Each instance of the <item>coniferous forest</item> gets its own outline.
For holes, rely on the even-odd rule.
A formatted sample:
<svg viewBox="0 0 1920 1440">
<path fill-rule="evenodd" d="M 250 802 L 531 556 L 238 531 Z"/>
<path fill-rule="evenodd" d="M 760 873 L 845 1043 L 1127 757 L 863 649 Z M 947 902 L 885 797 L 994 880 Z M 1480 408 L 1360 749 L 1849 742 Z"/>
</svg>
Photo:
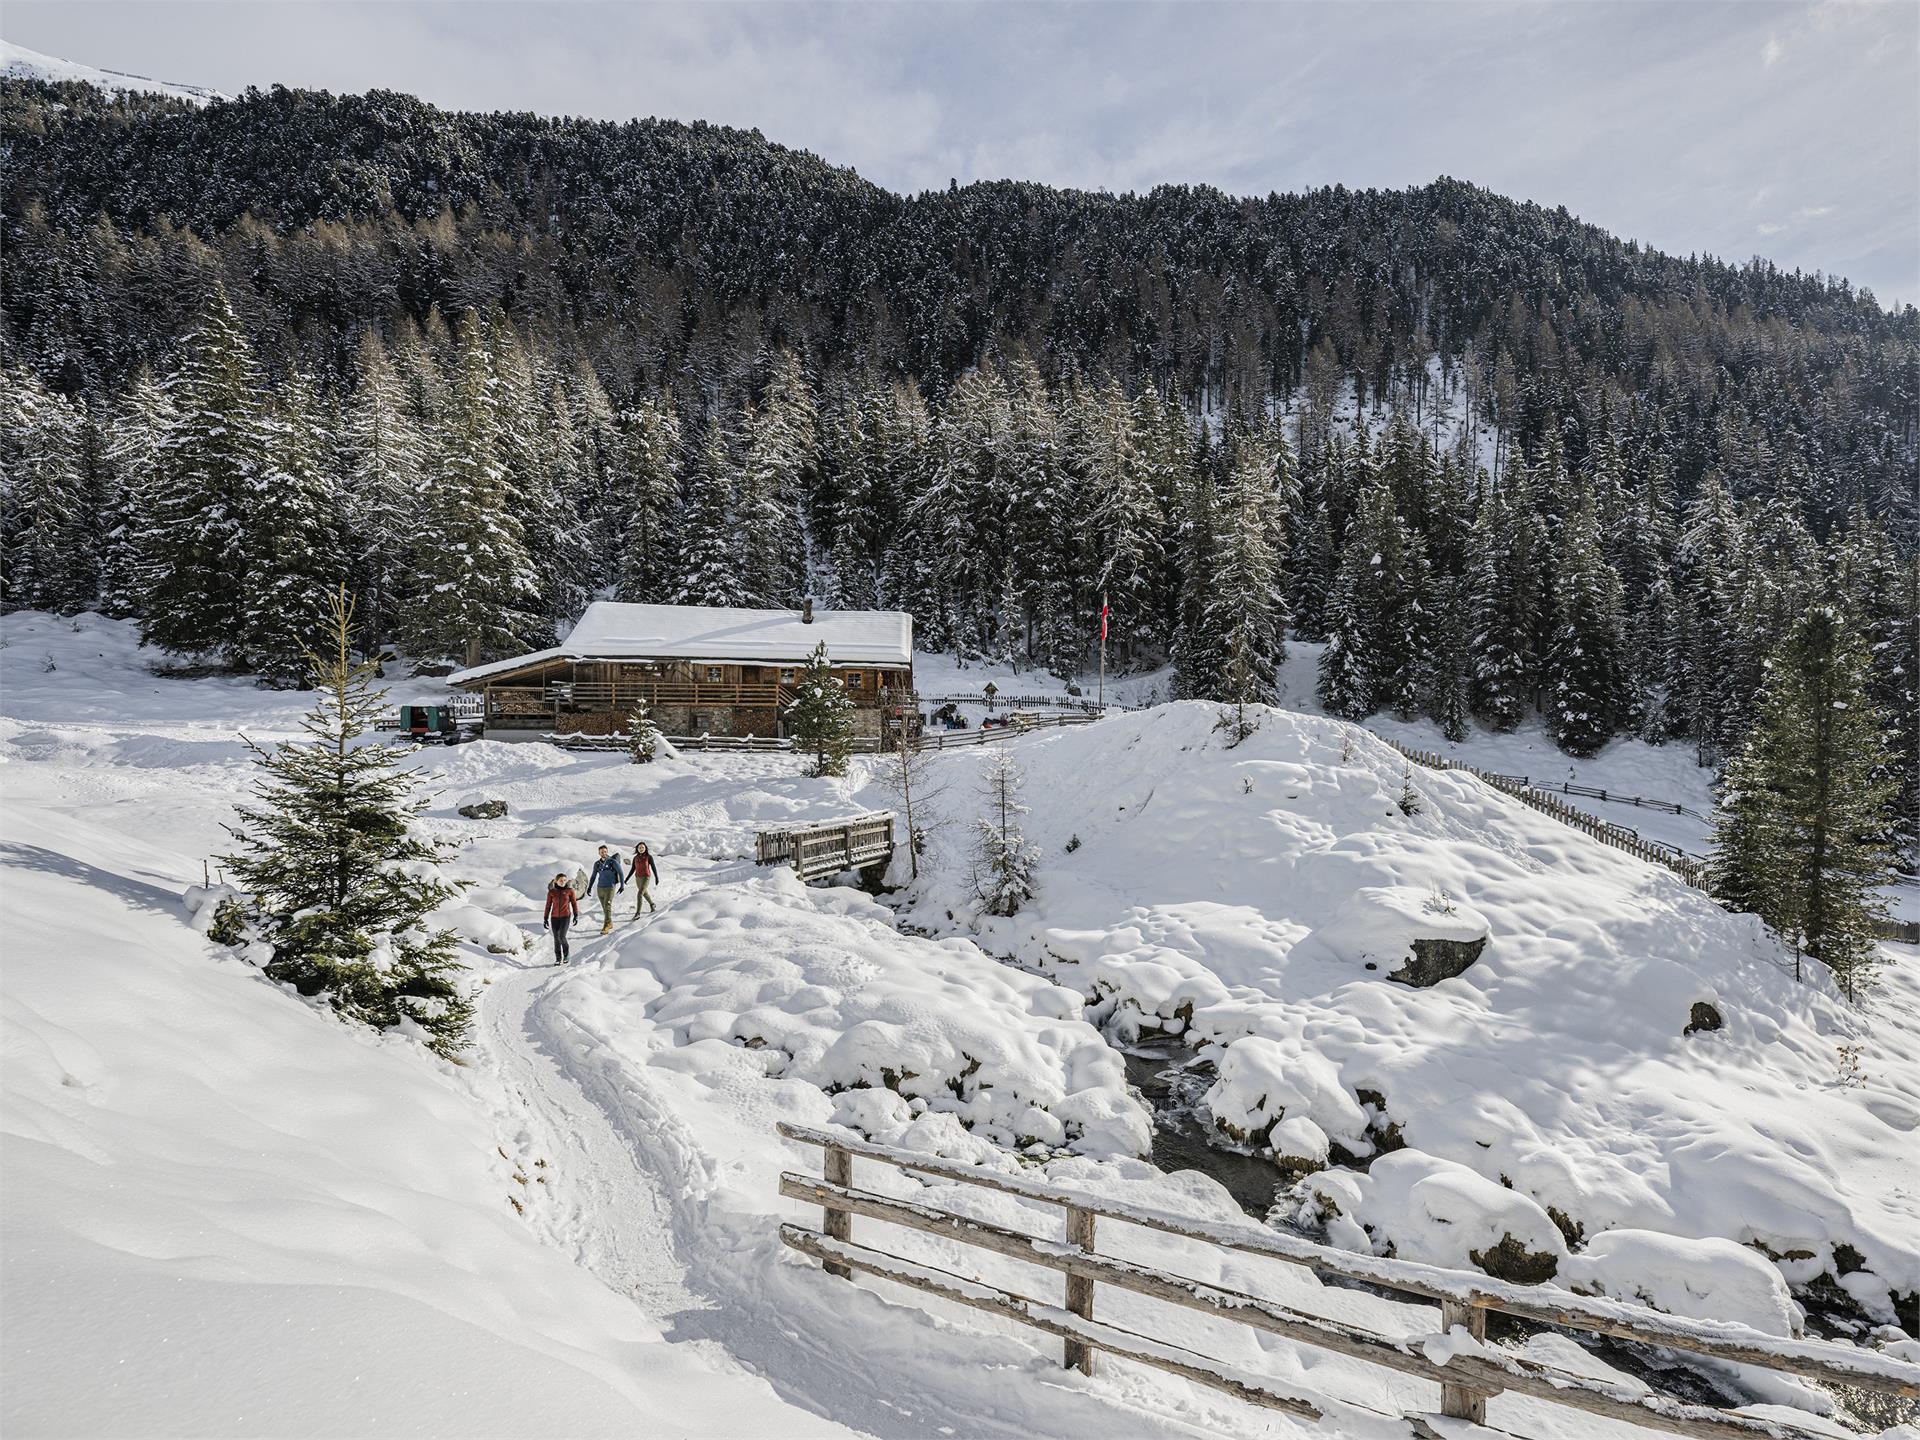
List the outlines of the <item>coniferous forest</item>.
<svg viewBox="0 0 1920 1440">
<path fill-rule="evenodd" d="M 718 126 L 446 113 L 394 92 L 347 97 L 275 89 L 205 106 L 72 84 L 0 83 L 6 274 L 0 341 L 6 605 L 136 617 L 153 643 L 301 685 L 332 587 L 345 581 L 375 633 L 418 658 L 470 662 L 548 643 L 594 594 L 691 603 L 906 608 L 922 645 L 1075 675 L 1090 666 L 1102 597 L 1113 610 L 1111 665 L 1174 666 L 1178 693 L 1240 702 L 1272 697 L 1289 636 L 1321 643 L 1317 690 L 1332 713 L 1430 715 L 1449 735 L 1541 717 L 1564 750 L 1587 755 L 1621 734 L 1686 744 L 1716 763 L 1746 741 L 1765 693 L 1764 667 L 1811 609 L 1828 606 L 1863 645 L 1870 698 L 1891 724 L 1885 769 L 1909 846 L 1920 831 L 1920 319 L 1832 278 L 1656 253 L 1554 211 L 1445 179 L 1419 189 L 1237 197 L 1189 186 L 1115 197 L 1003 181 L 901 198 L 811 156 Z"/>
</svg>

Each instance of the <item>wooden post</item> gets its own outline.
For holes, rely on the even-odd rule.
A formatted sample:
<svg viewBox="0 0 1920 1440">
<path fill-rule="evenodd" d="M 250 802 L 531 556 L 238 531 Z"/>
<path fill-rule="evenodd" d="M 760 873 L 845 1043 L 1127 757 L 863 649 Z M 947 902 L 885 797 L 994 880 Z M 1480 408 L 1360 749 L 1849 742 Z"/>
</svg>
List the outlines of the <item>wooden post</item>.
<svg viewBox="0 0 1920 1440">
<path fill-rule="evenodd" d="M 823 1177 L 827 1183 L 851 1188 L 853 1175 L 853 1155 L 846 1149 L 829 1144 L 824 1150 Z M 851 1241 L 852 1214 L 848 1211 L 824 1206 L 823 1233 L 829 1238 L 842 1241 Z M 851 1272 L 847 1267 L 827 1262 L 824 1267 L 828 1274 L 850 1279 Z"/>
<path fill-rule="evenodd" d="M 1094 1252 L 1096 1219 L 1095 1212 L 1075 1206 L 1067 1206 L 1066 1211 L 1066 1241 L 1084 1252 Z M 1093 1319 L 1094 1283 L 1093 1278 L 1069 1273 L 1065 1280 L 1065 1309 L 1081 1318 Z M 1094 1368 L 1094 1347 L 1070 1338 L 1064 1342 L 1064 1365 L 1091 1376 Z"/>
<path fill-rule="evenodd" d="M 1464 1419 L 1479 1424 L 1485 1424 L 1487 1393 L 1457 1385 L 1442 1383 L 1442 1416 Z M 1485 1341 L 1487 1313 L 1485 1309 L 1451 1300 L 1443 1300 L 1441 1304 L 1442 1325 L 1449 1330 L 1458 1325 L 1465 1326 L 1474 1340 Z"/>
</svg>

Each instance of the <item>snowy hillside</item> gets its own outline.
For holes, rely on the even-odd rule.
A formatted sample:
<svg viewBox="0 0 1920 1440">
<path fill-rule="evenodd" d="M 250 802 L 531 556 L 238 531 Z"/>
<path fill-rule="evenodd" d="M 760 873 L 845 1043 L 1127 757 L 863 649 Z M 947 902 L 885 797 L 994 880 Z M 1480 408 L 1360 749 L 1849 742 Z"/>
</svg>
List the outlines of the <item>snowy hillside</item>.
<svg viewBox="0 0 1920 1440">
<path fill-rule="evenodd" d="M 1920 1292 L 1920 1201 L 1911 1180 L 1920 1098 L 1920 970 L 1910 950 L 1886 970 L 1885 992 L 1863 1010 L 1847 1006 L 1824 983 L 1795 984 L 1790 961 L 1750 917 L 1729 915 L 1672 875 L 1597 843 L 1461 774 L 1411 771 L 1415 813 L 1402 811 L 1403 760 L 1364 732 L 1330 720 L 1269 711 L 1246 743 L 1229 749 L 1212 707 L 1187 702 L 1026 743 L 1030 837 L 1042 852 L 1038 902 L 1011 921 L 973 920 L 961 833 L 946 833 L 934 880 L 907 917 L 934 930 L 981 927 L 987 945 L 1090 997 L 1090 1015 L 1116 1035 L 1177 1034 L 1220 1069 L 1207 1102 L 1220 1122 L 1284 1126 L 1279 1153 L 1311 1164 L 1341 1152 L 1363 1158 L 1395 1143 L 1462 1166 L 1521 1197 L 1532 1249 L 1562 1255 L 1568 1237 L 1625 1227 L 1742 1241 L 1800 1257 L 1783 1268 L 1797 1286 L 1829 1274 L 1874 1315 L 1888 1319 L 1887 1291 Z M 1411 936 L 1470 933 L 1483 921 L 1491 940 L 1462 976 L 1422 990 L 1386 981 Z M 1392 1197 L 1365 1193 L 1342 1207 L 1365 1225 Z M 1683 1034 L 1702 1001 L 1724 1018 L 1724 1029 Z M 1860 1045 L 1858 1082 L 1844 1082 L 1841 1045 Z"/>
<path fill-rule="evenodd" d="M 1402 814 L 1396 758 L 1335 722 L 1273 713 L 1242 747 L 1226 750 L 1204 706 L 1175 705 L 1018 742 L 1045 864 L 1032 912 L 975 928 L 958 843 L 978 754 L 936 755 L 950 818 L 903 933 L 889 908 L 848 887 L 809 887 L 746 862 L 755 828 L 887 804 L 867 761 L 844 782 L 803 779 L 789 756 L 682 756 L 651 764 L 487 741 L 417 756 L 438 795 L 424 825 L 461 846 L 454 869 L 472 888 L 447 913 L 482 996 L 473 1049 L 450 1065 L 407 1038 L 352 1031 L 206 938 L 184 904 L 251 774 L 241 731 L 265 742 L 292 733 L 304 700 L 234 680 L 162 678 L 125 623 L 21 613 L 0 618 L 0 878 L 10 933 L 4 970 L 5 1328 L 0 1333 L 0 1426 L 9 1434 L 552 1434 L 1093 1436 L 1304 1435 L 1301 1423 L 1117 1363 L 1088 1382 L 1012 1326 L 831 1279 L 779 1246 L 776 1224 L 819 1214 L 777 1195 L 778 1172 L 820 1162 L 774 1137 L 775 1122 L 845 1123 L 899 1146 L 1047 1175 L 1122 1200 L 1218 1221 L 1242 1217 L 1220 1182 L 1143 1161 L 1155 1119 L 1110 1041 L 1158 1024 L 1215 1057 L 1214 1113 L 1339 1160 L 1404 1141 L 1388 1163 L 1308 1178 L 1341 1243 L 1442 1255 L 1449 1216 L 1552 1252 L 1565 1282 L 1790 1329 L 1782 1277 L 1802 1289 L 1851 1246 L 1865 1264 L 1841 1281 L 1870 1314 L 1920 1283 L 1909 1156 L 1920 1113 L 1920 976 L 1906 955 L 1864 1012 L 1790 979 L 1770 945 L 1674 881 L 1455 776 L 1416 775 L 1420 811 Z M 1432 1406 L 1423 1383 L 1148 1301 L 1103 1295 L 1100 1314 L 1326 1398 L 1340 1436 L 1405 1436 L 1378 1412 Z M 547 878 L 644 836 L 662 854 L 661 912 L 578 939 L 573 969 L 544 969 L 537 908 Z M 1316 1281 L 1308 1272 L 1143 1234 L 1128 1256 L 1394 1334 L 1424 1334 L 1433 1312 Z M 1490 927 L 1486 953 L 1460 977 L 1420 991 L 1383 981 L 1360 952 L 1420 923 L 1435 884 L 1452 894 L 1455 934 Z M 1501 1429 L 1544 1440 L 1634 1433 L 1508 1394 L 1490 1412 Z M 860 1182 L 1031 1227 L 1013 1199 L 874 1170 Z M 1021 1289 L 1032 1277 L 927 1237 L 902 1238 L 909 1253 Z M 1557 1336 L 1537 1336 L 1528 1350 L 1633 1383 Z M 1718 1006 L 1725 1029 L 1682 1036 L 1696 999 Z M 476 796 L 507 801 L 506 819 L 464 820 L 456 807 Z M 1777 1270 L 1735 1240 L 1809 1252 Z M 1839 1082 L 1840 1042 L 1861 1043 L 1859 1084 Z M 1584 1244 L 1560 1240 L 1545 1205 L 1586 1226 Z M 1804 1408 L 1821 1397 L 1777 1386 L 1763 1398 Z M 1705 1288 L 1657 1284 L 1680 1267 Z"/>
<path fill-rule="evenodd" d="M 142 76 L 80 64 L 46 55 L 0 39 L 0 76 L 16 79 L 87 83 L 106 91 L 152 93 L 200 104 L 226 97 L 211 88 L 157 80 Z"/>
</svg>

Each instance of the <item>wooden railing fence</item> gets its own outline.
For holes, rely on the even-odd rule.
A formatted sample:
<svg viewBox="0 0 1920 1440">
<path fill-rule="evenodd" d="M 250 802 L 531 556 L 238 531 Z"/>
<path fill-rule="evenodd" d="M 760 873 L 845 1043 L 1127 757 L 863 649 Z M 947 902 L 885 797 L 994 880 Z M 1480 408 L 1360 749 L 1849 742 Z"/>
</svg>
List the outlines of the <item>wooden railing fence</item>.
<svg viewBox="0 0 1920 1440">
<path fill-rule="evenodd" d="M 894 845 L 894 817 L 888 812 L 816 824 L 759 832 L 756 837 L 756 863 L 760 865 L 789 865 L 804 879 L 812 879 L 881 863 L 891 857 Z"/>
<path fill-rule="evenodd" d="M 781 1123 L 781 1136 L 825 1151 L 821 1179 L 787 1171 L 779 1181 L 783 1197 L 823 1208 L 821 1228 L 782 1224 L 783 1244 L 819 1259 L 832 1275 L 872 1274 L 961 1305 L 1002 1316 L 1063 1339 L 1065 1364 L 1091 1375 L 1099 1351 L 1184 1376 L 1272 1409 L 1317 1419 L 1325 1402 L 1284 1390 L 1192 1351 L 1095 1319 L 1096 1286 L 1105 1285 L 1438 1383 L 1442 1415 L 1483 1423 L 1487 1398 L 1507 1391 L 1669 1433 L 1712 1440 L 1805 1440 L 1815 1433 L 1786 1421 L 1730 1412 L 1572 1373 L 1485 1343 L 1487 1314 L 1500 1312 L 1529 1322 L 1633 1341 L 1893 1396 L 1920 1397 L 1920 1365 L 1841 1345 L 1766 1335 L 1743 1326 L 1685 1319 L 1635 1305 L 1497 1281 L 1477 1274 L 1355 1254 L 1251 1225 L 1202 1221 L 1118 1203 L 1031 1178 L 879 1145 L 845 1132 Z M 1095 1252 L 1101 1218 L 1305 1267 L 1320 1275 L 1439 1303 L 1439 1329 L 1449 1337 L 1439 1359 L 1426 1344 L 1438 1335 L 1387 1336 L 1287 1305 Z M 853 1166 L 856 1156 L 914 1173 L 975 1185 L 1063 1211 L 1065 1240 L 1046 1238 L 856 1187 Z M 853 1241 L 855 1215 L 982 1249 L 1063 1275 L 1062 1303 L 1056 1306 Z"/>
<path fill-rule="evenodd" d="M 1525 778 L 1486 771 L 1436 753 L 1407 746 L 1386 736 L 1373 735 L 1410 761 L 1433 770 L 1466 772 L 1540 811 L 1603 842 L 1673 871 L 1689 884 L 1704 890 L 1709 888 L 1708 864 L 1670 846 L 1644 838 L 1631 830 L 1602 820 L 1528 784 Z"/>
<path fill-rule="evenodd" d="M 1384 735 L 1368 732 L 1414 763 L 1430 769 L 1470 773 L 1528 805 L 1636 857 L 1667 868 L 1697 889 L 1711 893 L 1710 864 L 1673 847 L 1641 836 L 1631 829 L 1615 825 L 1559 800 L 1525 777 L 1486 771 L 1435 753 L 1407 746 Z M 1672 813 L 1699 816 L 1699 812 L 1675 804 L 1622 795 L 1602 789 L 1563 784 L 1556 787 L 1560 792 L 1656 808 Z M 1920 922 L 1876 918 L 1871 927 L 1879 939 L 1920 945 Z"/>
</svg>

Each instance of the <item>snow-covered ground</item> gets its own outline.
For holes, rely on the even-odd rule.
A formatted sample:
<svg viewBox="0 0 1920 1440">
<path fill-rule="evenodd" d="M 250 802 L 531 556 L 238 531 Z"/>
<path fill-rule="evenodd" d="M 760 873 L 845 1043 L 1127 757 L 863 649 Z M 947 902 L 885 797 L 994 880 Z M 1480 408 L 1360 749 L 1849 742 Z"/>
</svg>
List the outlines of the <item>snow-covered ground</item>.
<svg viewBox="0 0 1920 1440">
<path fill-rule="evenodd" d="M 683 756 L 644 767 L 522 742 L 423 751 L 415 761 L 440 794 L 425 824 L 460 847 L 454 872 L 473 883 L 455 920 L 483 994 L 475 1046 L 460 1065 L 338 1024 L 204 939 L 183 906 L 250 776 L 241 730 L 265 742 L 291 733 L 305 702 L 231 680 L 158 678 L 123 623 L 19 614 L 0 618 L 0 883 L 5 884 L 4 1275 L 0 1427 L 10 1434 L 449 1434 L 1295 1435 L 1308 1427 L 1156 1373 L 1108 1362 L 1092 1381 L 1061 1370 L 1051 1341 L 876 1284 L 846 1285 L 781 1249 L 775 1226 L 818 1213 L 777 1197 L 778 1172 L 820 1162 L 772 1133 L 777 1120 L 848 1123 L 889 1142 L 1011 1168 L 1017 1147 L 1055 1179 L 1202 1218 L 1240 1215 L 1219 1183 L 1141 1161 L 1149 1118 L 1107 1040 L 1152 1017 L 1225 1054 L 1218 1109 L 1364 1152 L 1390 1116 L 1408 1147 L 1340 1200 L 1349 1244 L 1431 1246 L 1451 1205 L 1552 1250 L 1547 1204 L 1586 1224 L 1585 1243 L 1559 1242 L 1567 1280 L 1680 1308 L 1732 1308 L 1763 1329 L 1794 1321 L 1770 1274 L 1801 1283 L 1849 1244 L 1867 1264 L 1844 1282 L 1869 1309 L 1920 1284 L 1920 1207 L 1910 1162 L 1920 1113 L 1920 963 L 1906 951 L 1864 1011 L 1792 979 L 1767 941 L 1681 884 L 1457 776 L 1417 775 L 1419 814 L 1400 812 L 1398 759 L 1334 722 L 1275 713 L 1231 751 L 1200 705 L 1171 706 L 1020 740 L 1043 862 L 1038 903 L 1014 922 L 974 921 L 960 842 L 979 754 L 932 755 L 949 815 L 903 934 L 889 909 L 848 888 L 808 888 L 745 862 L 756 827 L 887 804 L 869 760 L 844 781 L 805 780 L 790 756 Z M 1329 1402 L 1333 1435 L 1406 1435 L 1384 1412 L 1433 1407 L 1430 1386 L 1148 1302 L 1102 1294 L 1101 1314 Z M 642 837 L 662 855 L 661 913 L 579 940 L 573 969 L 539 969 L 538 896 L 550 874 Z M 1303 1271 L 1144 1233 L 1102 1233 L 1117 1253 L 1401 1335 L 1430 1330 L 1434 1312 L 1319 1283 Z M 1385 983 L 1354 953 L 1423 908 L 1436 885 L 1493 934 L 1469 972 L 1425 991 Z M 1058 1222 L 1007 1197 L 860 1166 L 858 1182 L 1030 1228 Z M 1058 1283 L 980 1253 L 896 1232 L 880 1244 L 1032 1294 Z M 1631 1434 L 1541 1403 L 1499 1396 L 1492 1422 L 1523 1436 Z M 1711 1243 L 1763 1239 L 1812 1253 L 1779 1269 Z M 475 794 L 507 800 L 508 819 L 463 821 L 454 809 Z M 1695 998 L 1721 1007 L 1723 1031 L 1681 1036 Z M 1606 1366 L 1546 1336 L 1531 1347 L 1600 1374 Z M 1285 1095 L 1245 1094 L 1265 1056 Z M 1857 1042 L 1859 1081 L 1843 1084 L 1836 1049 Z M 1670 1284 L 1680 1255 L 1703 1283 Z"/>
</svg>

